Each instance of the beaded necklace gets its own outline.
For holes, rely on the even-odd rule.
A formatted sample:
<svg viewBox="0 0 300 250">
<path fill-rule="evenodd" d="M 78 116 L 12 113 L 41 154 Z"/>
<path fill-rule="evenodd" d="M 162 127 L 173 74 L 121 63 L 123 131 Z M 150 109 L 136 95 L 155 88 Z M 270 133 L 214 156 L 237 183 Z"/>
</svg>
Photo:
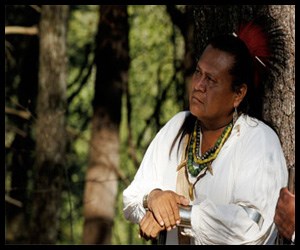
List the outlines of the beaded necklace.
<svg viewBox="0 0 300 250">
<path fill-rule="evenodd" d="M 208 169 L 213 175 L 211 166 L 212 162 L 217 156 L 225 142 L 228 138 L 231 132 L 233 125 L 231 121 L 224 130 L 221 135 L 217 140 L 214 146 L 207 151 L 206 153 L 201 156 L 200 151 L 200 126 L 198 120 L 195 123 L 194 130 L 189 140 L 188 146 L 187 159 L 181 165 L 186 164 L 186 177 L 189 181 L 188 175 L 188 171 L 193 177 L 198 177 L 194 183 L 189 183 L 189 195 L 191 200 L 195 199 L 194 198 L 194 187 L 197 182 L 205 175 Z M 204 169 L 206 169 L 204 173 L 200 175 L 198 174 Z M 195 163 L 196 167 L 193 167 Z"/>
<path fill-rule="evenodd" d="M 224 130 L 221 135 L 217 140 L 214 146 L 207 151 L 206 153 L 201 156 L 200 155 L 200 127 L 198 121 L 195 122 L 194 130 L 189 143 L 188 148 L 188 159 L 187 164 L 188 170 L 191 175 L 195 177 L 216 158 L 218 154 L 225 142 L 229 136 L 233 126 L 232 122 L 229 123 Z M 198 165 L 199 166 L 194 167 L 194 163 Z"/>
</svg>

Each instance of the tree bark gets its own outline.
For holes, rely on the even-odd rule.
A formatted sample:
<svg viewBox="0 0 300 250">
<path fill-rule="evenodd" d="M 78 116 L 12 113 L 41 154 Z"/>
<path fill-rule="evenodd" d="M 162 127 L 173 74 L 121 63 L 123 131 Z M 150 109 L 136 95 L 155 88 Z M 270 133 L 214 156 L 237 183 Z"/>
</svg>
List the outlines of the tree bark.
<svg viewBox="0 0 300 250">
<path fill-rule="evenodd" d="M 269 10 L 270 14 L 276 19 L 284 31 L 286 36 L 285 43 L 287 54 L 287 61 L 285 69 L 280 77 L 275 80 L 273 90 L 266 91 L 266 95 L 264 100 L 263 113 L 266 119 L 271 120 L 276 130 L 279 135 L 287 163 L 288 168 L 295 166 L 295 5 L 270 5 Z"/>
<path fill-rule="evenodd" d="M 96 75 L 95 94 L 93 102 L 94 113 L 92 119 L 92 128 L 90 146 L 89 164 L 86 176 L 86 180 L 84 198 L 84 216 L 85 220 L 84 225 L 83 244 L 110 244 L 111 240 L 112 229 L 115 212 L 115 205 L 117 192 L 118 182 L 119 150 L 119 126 L 121 118 L 121 99 L 123 90 L 125 85 L 128 80 L 129 56 L 128 31 L 129 33 L 127 6 L 116 6 L 118 5 L 106 6 L 104 5 L 100 7 L 100 19 L 97 38 L 96 61 L 97 71 Z"/>
<path fill-rule="evenodd" d="M 30 227 L 30 242 L 37 244 L 56 244 L 58 233 L 62 186 L 64 178 L 66 135 L 65 124 L 67 72 L 66 43 L 68 6 L 58 5 L 43 5 L 41 9 L 40 34 L 40 53 L 39 84 L 37 106 L 36 139 L 36 169 L 34 172 L 36 175 L 34 189 L 35 193 L 32 205 L 32 215 Z"/>
</svg>

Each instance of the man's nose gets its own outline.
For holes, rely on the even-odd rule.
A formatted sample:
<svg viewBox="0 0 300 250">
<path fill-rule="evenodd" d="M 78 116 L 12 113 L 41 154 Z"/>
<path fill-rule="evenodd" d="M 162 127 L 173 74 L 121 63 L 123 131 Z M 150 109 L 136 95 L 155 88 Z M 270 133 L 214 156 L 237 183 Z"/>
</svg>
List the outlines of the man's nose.
<svg viewBox="0 0 300 250">
<path fill-rule="evenodd" d="M 206 86 L 207 88 L 204 76 L 202 76 L 200 77 L 196 79 L 195 78 L 194 88 L 197 90 L 204 92 L 206 91 Z"/>
</svg>

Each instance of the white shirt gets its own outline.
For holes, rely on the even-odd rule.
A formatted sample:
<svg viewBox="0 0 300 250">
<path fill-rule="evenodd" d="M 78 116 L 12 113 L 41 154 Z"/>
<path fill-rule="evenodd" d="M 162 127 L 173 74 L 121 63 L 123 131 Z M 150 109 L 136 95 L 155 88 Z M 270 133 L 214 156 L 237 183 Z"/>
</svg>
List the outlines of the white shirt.
<svg viewBox="0 0 300 250">
<path fill-rule="evenodd" d="M 195 186 L 195 200 L 191 203 L 192 207 L 191 222 L 192 226 L 191 233 L 193 244 L 266 244 L 273 243 L 273 236 L 277 234 L 273 220 L 280 189 L 287 185 L 288 175 L 285 159 L 278 137 L 273 130 L 261 121 L 242 114 L 235 124 L 230 135 L 212 164 L 213 176 L 208 172 Z M 177 155 L 178 139 L 170 155 L 169 154 L 172 143 L 189 111 L 182 111 L 175 115 L 157 134 L 147 149 L 142 162 L 132 182 L 123 192 L 124 215 L 127 220 L 138 224 L 145 214 L 145 210 L 142 204 L 143 196 L 156 188 L 164 190 L 176 190 L 177 167 L 181 162 L 182 146 Z M 261 228 L 247 214 L 241 205 L 255 208 L 261 215 L 264 221 Z M 178 244 L 176 228 L 167 233 L 167 244 Z M 193 182 L 194 178 L 189 178 Z"/>
</svg>

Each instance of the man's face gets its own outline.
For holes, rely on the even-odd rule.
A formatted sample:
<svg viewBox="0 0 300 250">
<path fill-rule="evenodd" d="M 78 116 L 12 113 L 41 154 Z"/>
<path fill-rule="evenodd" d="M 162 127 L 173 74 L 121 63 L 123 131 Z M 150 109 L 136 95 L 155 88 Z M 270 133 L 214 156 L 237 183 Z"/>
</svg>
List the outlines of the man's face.
<svg viewBox="0 0 300 250">
<path fill-rule="evenodd" d="M 227 121 L 232 114 L 234 107 L 235 93 L 232 89 L 232 83 L 233 77 L 229 72 L 234 60 L 233 56 L 218 49 L 216 49 L 209 45 L 204 51 L 197 65 L 192 79 L 189 100 L 190 109 L 191 113 L 204 123 L 207 122 L 210 124 L 216 123 L 216 126 L 224 121 Z"/>
</svg>

